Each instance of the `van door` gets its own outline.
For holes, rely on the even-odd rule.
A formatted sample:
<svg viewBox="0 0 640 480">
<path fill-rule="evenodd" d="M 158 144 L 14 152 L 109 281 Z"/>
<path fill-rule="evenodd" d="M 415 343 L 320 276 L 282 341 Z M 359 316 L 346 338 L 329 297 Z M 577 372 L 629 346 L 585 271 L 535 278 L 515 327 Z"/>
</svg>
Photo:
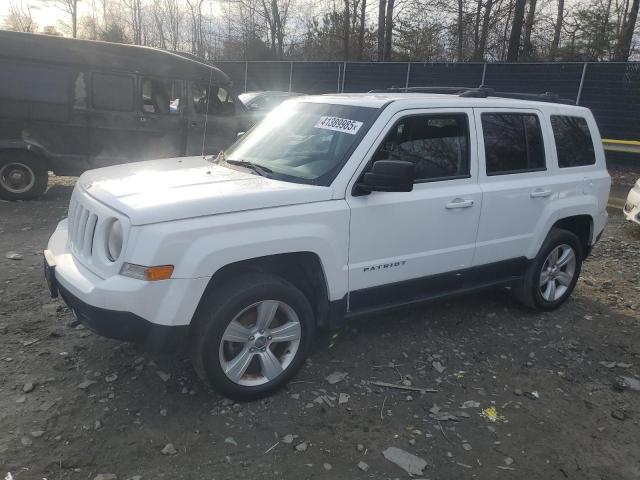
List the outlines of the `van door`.
<svg viewBox="0 0 640 480">
<path fill-rule="evenodd" d="M 236 107 L 234 98 L 226 87 L 214 86 L 209 87 L 206 82 L 191 82 L 189 86 L 188 124 L 187 143 L 187 155 L 216 154 L 228 147 L 235 141 L 239 128 L 238 116 L 236 114 Z"/>
<path fill-rule="evenodd" d="M 513 261 L 514 268 L 519 269 L 532 243 L 537 224 L 543 216 L 543 211 L 557 196 L 559 187 L 554 165 L 546 160 L 553 158 L 546 120 L 538 110 L 528 109 L 492 109 L 475 109 L 478 137 L 480 165 L 480 183 L 483 193 L 483 201 L 480 226 L 478 230 L 477 247 L 474 264 L 478 266 L 499 262 Z M 513 274 L 521 273 L 514 270 Z"/>
<path fill-rule="evenodd" d="M 134 99 L 135 79 L 134 75 L 103 73 L 94 72 L 91 76 L 91 110 L 89 114 L 89 144 L 90 156 L 89 161 L 91 168 L 135 161 L 139 159 L 140 149 L 138 138 L 138 124 Z"/>
<path fill-rule="evenodd" d="M 360 311 L 383 306 L 416 301 L 461 289 L 464 285 L 466 271 L 472 264 L 482 201 L 482 197 L 477 180 L 477 153 L 472 109 L 429 109 L 399 112 L 391 121 L 378 146 L 372 151 L 365 172 L 377 160 L 404 160 L 415 164 L 416 178 L 412 192 L 373 192 L 364 196 L 348 192 L 347 198 L 351 211 L 349 253 L 349 311 Z"/>
<path fill-rule="evenodd" d="M 182 113 L 184 107 L 181 102 L 184 97 L 183 92 L 183 82 L 178 80 L 163 79 L 147 77 L 141 77 L 138 101 L 139 114 L 137 118 L 140 147 L 140 156 L 141 160 L 161 158 L 169 158 L 183 155 L 186 147 L 186 126 L 185 119 Z"/>
</svg>

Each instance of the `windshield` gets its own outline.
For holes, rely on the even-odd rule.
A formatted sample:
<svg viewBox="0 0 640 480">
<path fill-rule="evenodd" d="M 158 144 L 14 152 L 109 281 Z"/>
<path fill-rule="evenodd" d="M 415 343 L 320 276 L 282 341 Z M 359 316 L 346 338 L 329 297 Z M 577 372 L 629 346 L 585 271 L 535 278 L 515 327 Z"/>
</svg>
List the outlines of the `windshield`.
<svg viewBox="0 0 640 480">
<path fill-rule="evenodd" d="M 260 92 L 249 92 L 238 95 L 239 100 L 246 105 L 249 102 L 260 94 Z"/>
<path fill-rule="evenodd" d="M 272 178 L 293 182 L 326 185 L 331 183 L 352 151 L 358 144 L 376 117 L 379 109 L 375 108 L 301 102 L 287 101 L 274 110 L 261 122 L 224 153 L 226 160 L 238 162 L 249 162 L 270 170 Z"/>
</svg>

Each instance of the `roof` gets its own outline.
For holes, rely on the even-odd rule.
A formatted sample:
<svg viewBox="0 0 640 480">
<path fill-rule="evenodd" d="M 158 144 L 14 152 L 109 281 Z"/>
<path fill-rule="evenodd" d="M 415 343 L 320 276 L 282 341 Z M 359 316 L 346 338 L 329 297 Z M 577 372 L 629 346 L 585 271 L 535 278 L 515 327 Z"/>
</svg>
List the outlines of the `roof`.
<svg viewBox="0 0 640 480">
<path fill-rule="evenodd" d="M 558 108 L 564 110 L 574 109 L 584 111 L 584 107 L 555 103 L 498 97 L 479 98 L 475 97 L 462 97 L 450 94 L 387 92 L 383 93 L 358 93 L 318 95 L 301 97 L 301 101 L 380 108 L 391 102 L 402 104 L 398 107 L 415 108 L 438 108 L 456 107 L 479 108 L 536 108 L 541 110 Z"/>
<path fill-rule="evenodd" d="M 218 69 L 192 58 L 155 48 L 96 41 L 83 40 L 37 34 L 0 31 L 0 58 L 12 58 L 37 62 L 62 64 L 66 65 L 110 70 L 181 79 L 208 81 L 210 76 L 213 75 L 212 81 L 218 84 L 229 85 L 231 82 L 228 76 Z"/>
</svg>

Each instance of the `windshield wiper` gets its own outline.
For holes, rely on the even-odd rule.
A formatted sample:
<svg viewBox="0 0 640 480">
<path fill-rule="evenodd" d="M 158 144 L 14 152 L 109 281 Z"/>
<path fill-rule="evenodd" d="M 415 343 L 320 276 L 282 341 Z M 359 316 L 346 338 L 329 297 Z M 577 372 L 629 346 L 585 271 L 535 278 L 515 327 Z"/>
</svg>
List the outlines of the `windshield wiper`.
<svg viewBox="0 0 640 480">
<path fill-rule="evenodd" d="M 225 162 L 231 165 L 238 165 L 252 170 L 261 176 L 268 177 L 273 171 L 267 167 L 256 164 L 251 162 L 238 160 L 232 160 L 224 159 Z"/>
</svg>

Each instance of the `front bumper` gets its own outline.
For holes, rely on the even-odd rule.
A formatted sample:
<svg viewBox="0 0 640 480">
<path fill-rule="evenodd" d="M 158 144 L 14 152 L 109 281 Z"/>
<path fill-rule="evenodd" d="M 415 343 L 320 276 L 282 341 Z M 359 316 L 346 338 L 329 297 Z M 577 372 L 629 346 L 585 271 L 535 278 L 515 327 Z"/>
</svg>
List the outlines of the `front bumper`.
<svg viewBox="0 0 640 480">
<path fill-rule="evenodd" d="M 623 211 L 623 214 L 627 220 L 640 224 L 640 187 L 636 186 L 629 192 Z"/>
<path fill-rule="evenodd" d="M 96 275 L 75 259 L 68 249 L 67 234 L 67 222 L 63 219 L 50 239 L 44 260 L 45 275 L 52 297 L 59 293 L 67 305 L 72 309 L 80 322 L 96 333 L 114 339 L 143 343 L 151 347 L 165 349 L 179 345 L 186 337 L 192 317 L 208 282 L 208 278 L 186 279 L 174 279 L 152 282 L 143 281 L 117 275 L 104 279 Z"/>
</svg>

